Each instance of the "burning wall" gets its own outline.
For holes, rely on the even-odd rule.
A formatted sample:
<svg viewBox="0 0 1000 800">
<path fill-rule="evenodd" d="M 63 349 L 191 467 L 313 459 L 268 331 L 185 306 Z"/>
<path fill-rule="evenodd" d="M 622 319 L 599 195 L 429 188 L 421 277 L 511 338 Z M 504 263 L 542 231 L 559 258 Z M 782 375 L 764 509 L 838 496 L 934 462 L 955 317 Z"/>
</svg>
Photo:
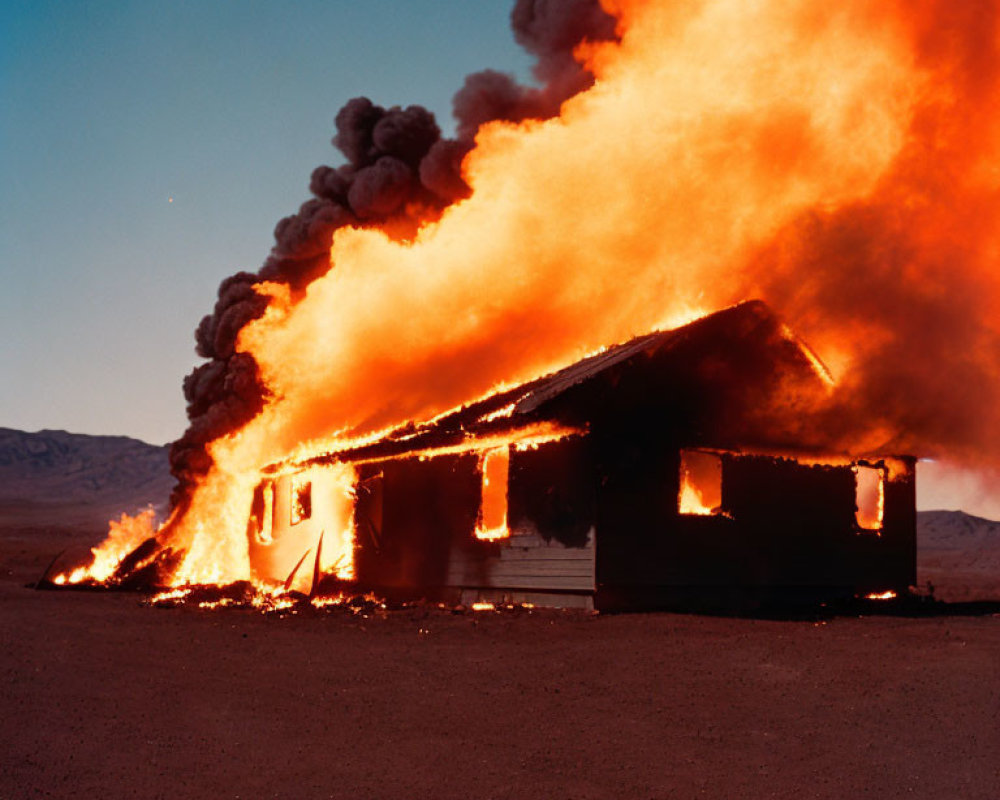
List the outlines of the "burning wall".
<svg viewBox="0 0 1000 800">
<path fill-rule="evenodd" d="M 240 275 L 223 284 L 215 314 L 199 327 L 199 352 L 212 359 L 186 382 L 193 428 L 174 451 L 184 493 L 159 542 L 187 553 L 174 581 L 234 579 L 247 576 L 244 525 L 259 465 L 369 439 L 410 419 L 426 419 L 503 386 L 529 379 L 613 342 L 753 296 L 771 301 L 834 368 L 838 383 L 821 429 L 833 448 L 928 451 L 982 462 L 1000 446 L 997 206 L 998 3 L 854 1 L 832 5 L 793 0 L 767 2 L 608 0 L 603 4 L 518 1 L 513 16 L 519 39 L 538 55 L 543 89 L 521 89 L 492 72 L 470 78 L 456 99 L 460 139 L 440 141 L 433 121 L 416 109 L 383 109 L 355 100 L 338 117 L 338 143 L 350 163 L 316 171 L 311 186 L 317 197 L 278 227 L 276 248 L 258 276 Z"/>
</svg>

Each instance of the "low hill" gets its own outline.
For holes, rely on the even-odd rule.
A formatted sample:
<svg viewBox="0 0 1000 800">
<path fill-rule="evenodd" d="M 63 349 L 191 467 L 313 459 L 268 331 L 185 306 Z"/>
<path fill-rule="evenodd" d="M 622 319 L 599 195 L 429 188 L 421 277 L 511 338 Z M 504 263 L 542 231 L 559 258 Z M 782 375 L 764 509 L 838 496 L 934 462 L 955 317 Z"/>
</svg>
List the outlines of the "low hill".
<svg viewBox="0 0 1000 800">
<path fill-rule="evenodd" d="M 1000 522 L 988 520 L 958 511 L 933 510 L 918 513 L 918 579 L 922 585 L 929 581 L 935 588 L 935 594 L 942 599 L 956 601 L 980 599 L 1000 599 Z"/>
<path fill-rule="evenodd" d="M 173 481 L 168 468 L 167 448 L 124 436 L 95 436 L 50 429 L 31 433 L 0 427 L 0 524 L 12 526 L 95 526 L 104 530 L 109 517 L 153 505 L 160 513 L 164 512 Z"/>
</svg>

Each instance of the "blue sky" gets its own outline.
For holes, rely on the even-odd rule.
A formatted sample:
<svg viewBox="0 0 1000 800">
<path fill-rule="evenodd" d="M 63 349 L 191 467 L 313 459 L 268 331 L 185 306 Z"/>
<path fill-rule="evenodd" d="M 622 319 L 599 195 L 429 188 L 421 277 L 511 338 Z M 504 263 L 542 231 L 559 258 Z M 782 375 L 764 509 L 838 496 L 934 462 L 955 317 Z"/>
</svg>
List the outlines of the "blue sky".
<svg viewBox="0 0 1000 800">
<path fill-rule="evenodd" d="M 510 4 L 496 0 L 319 1 L 59 2 L 7 0 L 0 11 L 0 332 L 0 426 L 133 435 L 157 443 L 177 438 L 185 425 L 181 380 L 195 362 L 192 331 L 211 308 L 220 279 L 240 269 L 256 270 L 269 250 L 274 224 L 308 198 L 308 178 L 314 166 L 343 160 L 330 143 L 335 112 L 351 97 L 364 93 L 382 106 L 421 103 L 435 112 L 442 127 L 451 130 L 450 101 L 466 74 L 489 66 L 529 79 L 530 59 L 514 42 L 508 23 Z"/>
</svg>

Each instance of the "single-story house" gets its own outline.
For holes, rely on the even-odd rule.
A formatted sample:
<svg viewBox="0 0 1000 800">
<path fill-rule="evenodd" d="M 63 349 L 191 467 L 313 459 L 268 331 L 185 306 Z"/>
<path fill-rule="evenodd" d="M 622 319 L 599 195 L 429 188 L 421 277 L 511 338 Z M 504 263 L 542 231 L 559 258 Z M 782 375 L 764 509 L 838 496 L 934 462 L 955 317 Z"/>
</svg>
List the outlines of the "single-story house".
<svg viewBox="0 0 1000 800">
<path fill-rule="evenodd" d="M 348 520 L 350 543 L 336 570 L 356 587 L 395 597 L 423 597 L 453 602 L 487 601 L 613 609 L 692 604 L 724 607 L 773 598 L 820 600 L 905 588 L 915 582 L 915 458 L 894 454 L 828 452 L 827 438 L 811 428 L 814 410 L 831 391 L 829 374 L 815 356 L 763 302 L 751 301 L 717 312 L 680 328 L 641 336 L 546 376 L 446 414 L 429 423 L 409 425 L 375 443 L 265 470 L 255 495 L 248 533 L 251 563 L 259 578 L 285 582 L 298 564 L 300 577 L 313 574 L 312 553 Z"/>
</svg>

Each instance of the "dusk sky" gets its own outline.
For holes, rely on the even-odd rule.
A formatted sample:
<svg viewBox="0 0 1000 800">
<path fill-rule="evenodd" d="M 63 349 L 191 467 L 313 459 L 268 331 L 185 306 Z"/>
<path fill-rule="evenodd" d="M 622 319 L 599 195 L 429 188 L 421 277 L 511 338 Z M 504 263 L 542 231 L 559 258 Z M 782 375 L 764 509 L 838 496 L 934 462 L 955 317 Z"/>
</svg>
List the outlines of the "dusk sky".
<svg viewBox="0 0 1000 800">
<path fill-rule="evenodd" d="M 445 132 L 452 131 L 451 98 L 469 72 L 492 66 L 529 81 L 530 57 L 515 44 L 508 23 L 510 4 L 493 0 L 372 0 L 362 3 L 341 0 L 197 2 L 57 2 L 12 0 L 0 9 L 0 252 L 4 288 L 0 298 L 0 426 L 31 430 L 54 428 L 96 434 L 126 434 L 159 444 L 179 437 L 185 425 L 181 380 L 195 363 L 193 329 L 212 308 L 219 280 L 243 268 L 255 272 L 270 249 L 274 224 L 309 198 L 308 181 L 313 167 L 344 161 L 330 143 L 335 113 L 349 98 L 364 94 L 382 106 L 420 104 L 432 109 Z"/>
<path fill-rule="evenodd" d="M 521 82 L 529 82 L 530 57 L 515 44 L 508 22 L 510 3 L 493 0 L 372 0 L 362 3 L 334 0 L 198 2 L 69 2 L 9 0 L 0 9 L 0 258 L 4 286 L 0 299 L 0 426 L 31 430 L 54 428 L 93 434 L 126 434 L 159 444 L 178 438 L 185 426 L 181 380 L 196 362 L 192 330 L 212 307 L 219 280 L 241 269 L 256 271 L 269 251 L 274 224 L 309 198 L 308 181 L 314 166 L 344 161 L 330 143 L 335 113 L 349 98 L 364 94 L 382 106 L 421 104 L 433 110 L 446 134 L 452 132 L 451 98 L 468 73 L 488 67 L 514 73 Z M 1000 502 L 980 483 L 952 472 L 921 484 L 922 507 L 957 506 L 1000 515 Z M 922 468 L 929 479 L 937 466 Z"/>
</svg>

